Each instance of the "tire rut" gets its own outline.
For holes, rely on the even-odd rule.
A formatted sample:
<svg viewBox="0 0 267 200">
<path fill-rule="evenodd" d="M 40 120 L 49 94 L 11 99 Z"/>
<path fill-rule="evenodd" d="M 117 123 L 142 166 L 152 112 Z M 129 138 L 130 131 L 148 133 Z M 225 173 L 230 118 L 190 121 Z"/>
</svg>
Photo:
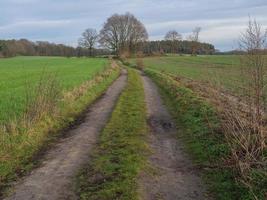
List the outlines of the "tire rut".
<svg viewBox="0 0 267 200">
<path fill-rule="evenodd" d="M 150 127 L 149 143 L 152 150 L 152 154 L 149 159 L 150 165 L 154 168 L 156 173 L 152 175 L 146 174 L 142 176 L 140 186 L 141 190 L 141 194 L 144 200 L 199 200 L 210 199 L 207 195 L 206 191 L 200 179 L 197 171 L 194 167 L 191 161 L 184 151 L 183 146 L 177 137 L 177 131 L 170 115 L 162 101 L 156 86 L 149 77 L 143 76 L 144 87 L 146 98 L 148 123 Z"/>
<path fill-rule="evenodd" d="M 103 96 L 92 105 L 86 115 L 83 123 L 74 129 L 70 130 L 69 137 L 61 139 L 56 145 L 47 152 L 40 166 L 32 171 L 29 175 L 23 178 L 14 185 L 13 194 L 12 194 L 4 200 L 58 200 L 62 199 L 67 200 L 73 200 L 78 199 L 75 194 L 75 190 L 74 186 L 75 176 L 83 164 L 87 163 L 90 160 L 89 155 L 90 151 L 95 146 L 99 134 L 107 122 L 119 96 L 126 84 L 127 80 L 127 75 L 125 70 L 120 77 L 111 85 Z"/>
</svg>

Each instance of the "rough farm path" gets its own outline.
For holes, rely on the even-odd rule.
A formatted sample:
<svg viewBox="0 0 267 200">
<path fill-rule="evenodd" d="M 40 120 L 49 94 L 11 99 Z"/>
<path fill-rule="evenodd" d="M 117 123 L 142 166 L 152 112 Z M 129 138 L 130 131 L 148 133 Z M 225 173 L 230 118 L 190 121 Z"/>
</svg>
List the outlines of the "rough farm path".
<svg viewBox="0 0 267 200">
<path fill-rule="evenodd" d="M 97 138 L 108 121 L 119 96 L 126 84 L 127 80 L 127 75 L 125 70 L 120 77 L 109 87 L 105 94 L 92 105 L 86 114 L 84 122 L 75 128 L 69 131 L 68 137 L 60 139 L 58 143 L 46 153 L 39 167 L 35 169 L 27 176 L 23 178 L 14 185 L 13 193 L 4 200 L 75 200 L 79 198 L 75 195 L 74 181 L 75 177 L 82 166 L 90 160 L 90 152 L 97 142 Z M 149 161 L 150 165 L 155 169 L 155 173 L 151 174 L 143 174 L 140 179 L 140 187 L 143 200 L 204 200 L 210 199 L 207 195 L 205 188 L 202 183 L 197 170 L 194 167 L 189 157 L 184 151 L 183 146 L 177 137 L 177 130 L 172 119 L 166 107 L 163 103 L 157 88 L 150 78 L 143 75 L 142 77 L 144 85 L 145 95 L 145 99 L 147 106 L 147 117 L 150 130 L 148 143 L 152 151 Z"/>
<path fill-rule="evenodd" d="M 152 150 L 152 154 L 149 159 L 150 164 L 155 169 L 156 173 L 153 175 L 144 175 L 141 181 L 141 192 L 144 200 L 199 200 L 210 199 L 206 196 L 206 192 L 196 170 L 195 170 L 193 165 L 188 156 L 184 153 L 183 146 L 177 137 L 177 131 L 170 115 L 162 101 L 156 86 L 148 77 L 144 76 L 143 77 L 147 108 L 147 117 L 150 129 L 149 144 Z"/>
<path fill-rule="evenodd" d="M 74 184 L 75 176 L 83 164 L 89 160 L 89 153 L 96 144 L 98 136 L 108 120 L 118 98 L 123 89 L 126 84 L 127 78 L 126 72 L 123 72 L 121 76 L 111 85 L 103 96 L 92 105 L 86 115 L 83 123 L 76 128 L 70 131 L 69 136 L 60 140 L 55 146 L 48 151 L 39 167 L 35 169 L 27 176 L 15 184 L 13 194 L 5 199 L 7 200 L 68 200 L 66 199 L 72 200 L 77 199 L 74 190 Z"/>
</svg>

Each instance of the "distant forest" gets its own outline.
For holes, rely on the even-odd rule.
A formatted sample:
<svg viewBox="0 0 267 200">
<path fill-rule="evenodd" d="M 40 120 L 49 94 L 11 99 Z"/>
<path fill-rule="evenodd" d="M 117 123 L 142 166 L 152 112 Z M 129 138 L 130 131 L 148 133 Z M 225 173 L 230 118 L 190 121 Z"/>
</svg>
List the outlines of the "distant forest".
<svg viewBox="0 0 267 200">
<path fill-rule="evenodd" d="M 18 40 L 0 40 L 0 57 L 4 57 L 25 56 L 56 56 L 71 57 L 75 57 L 88 56 L 89 54 L 89 50 L 85 48 L 79 47 L 75 48 L 70 46 L 68 46 L 61 44 L 56 44 L 43 41 L 41 41 L 33 42 L 25 39 L 22 39 Z M 110 54 L 109 50 L 98 49 L 94 49 L 94 55 L 103 55 Z"/>
<path fill-rule="evenodd" d="M 41 41 L 34 42 L 24 39 L 18 40 L 0 40 L 0 57 L 28 56 L 52 56 L 75 57 L 90 56 L 90 50 L 86 48 L 80 47 L 73 48 L 75 47 L 68 46 L 61 44 L 57 44 Z M 162 41 L 146 41 L 140 45 L 137 51 L 141 52 L 145 55 L 154 55 L 170 53 L 185 54 L 191 54 L 193 46 L 193 42 L 185 40 L 183 41 L 177 41 L 174 45 L 172 41 L 160 40 Z M 215 49 L 212 44 L 204 43 L 199 43 L 199 47 L 196 54 L 215 54 Z M 114 53 L 108 49 L 93 48 L 93 56 L 109 55 Z"/>
<path fill-rule="evenodd" d="M 175 30 L 169 30 L 166 34 L 164 40 L 154 41 L 149 41 L 148 33 L 144 24 L 140 21 L 132 14 L 128 12 L 124 14 L 114 14 L 108 18 L 99 32 L 95 29 L 91 28 L 86 29 L 78 40 L 78 47 L 72 47 L 61 44 L 57 44 L 41 41 L 33 42 L 26 39 L 14 40 L 0 40 L 0 57 L 27 56 L 57 56 L 72 57 L 93 56 L 106 55 L 127 56 L 125 57 L 136 55 L 162 55 L 171 53 L 174 54 L 189 54 L 193 55 L 202 54 L 213 54 L 217 52 L 212 44 L 199 42 L 199 35 L 201 31 L 201 27 L 195 27 L 190 35 L 188 35 L 186 41 L 181 34 Z"/>
<path fill-rule="evenodd" d="M 150 55 L 158 52 L 164 54 L 168 53 L 183 54 L 191 54 L 193 49 L 196 44 L 195 44 L 196 42 L 198 47 L 195 53 L 197 54 L 201 54 L 205 55 L 209 54 L 213 54 L 215 53 L 215 49 L 213 45 L 212 44 L 197 42 L 185 40 L 179 41 L 162 40 L 160 41 L 149 41 L 144 43 L 142 49 L 144 54 L 146 55 Z"/>
</svg>

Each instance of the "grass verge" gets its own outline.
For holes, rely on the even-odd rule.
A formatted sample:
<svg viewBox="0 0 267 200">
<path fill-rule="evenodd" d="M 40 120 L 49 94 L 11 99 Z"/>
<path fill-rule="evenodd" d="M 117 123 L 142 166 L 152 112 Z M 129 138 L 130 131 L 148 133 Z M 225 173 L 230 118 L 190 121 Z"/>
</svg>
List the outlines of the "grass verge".
<svg viewBox="0 0 267 200">
<path fill-rule="evenodd" d="M 57 106 L 53 107 L 53 112 L 43 112 L 41 116 L 33 121 L 30 122 L 30 125 L 24 121 L 20 122 L 15 122 L 9 126 L 11 126 L 8 131 L 6 129 L 0 130 L 1 134 L 0 140 L 1 144 L 0 151 L 0 191 L 2 192 L 8 182 L 16 179 L 19 175 L 23 174 L 33 168 L 36 163 L 35 157 L 52 141 L 62 133 L 61 130 L 65 129 L 75 122 L 75 121 L 90 104 L 94 102 L 97 98 L 101 96 L 111 83 L 119 76 L 120 72 L 119 67 L 109 67 L 104 71 L 97 75 L 91 80 L 84 83 L 78 87 L 74 88 L 72 92 L 65 93 L 57 103 Z"/>
<path fill-rule="evenodd" d="M 2 59 L 0 59 L 0 124 L 4 124 L 13 119 L 22 117 L 26 106 L 25 95 L 28 91 L 28 87 L 35 88 L 38 83 L 39 85 L 40 78 L 44 76 L 44 74 L 55 74 L 60 85 L 61 92 L 67 91 L 71 91 L 76 87 L 78 87 L 85 82 L 94 78 L 98 74 L 104 71 L 109 65 L 109 60 L 101 58 L 71 58 L 55 57 L 33 56 L 26 56 L 24 57 L 17 57 Z"/>
<path fill-rule="evenodd" d="M 109 122 L 103 130 L 98 146 L 89 165 L 84 168 L 78 178 L 78 192 L 81 199 L 100 200 L 98 199 L 105 200 L 117 199 L 130 200 L 139 199 L 138 192 L 137 177 L 146 164 L 146 153 L 148 149 L 145 140 L 147 130 L 146 123 L 146 112 L 144 98 L 144 92 L 142 83 L 139 73 L 132 69 L 128 69 L 128 82 L 123 92 L 120 97 Z"/>
<path fill-rule="evenodd" d="M 235 180 L 237 174 L 234 169 L 230 167 L 226 162 L 230 154 L 230 150 L 226 142 L 222 133 L 220 133 L 220 123 L 216 113 L 212 106 L 208 104 L 205 100 L 199 97 L 189 89 L 180 84 L 168 76 L 155 70 L 150 69 L 146 69 L 145 73 L 153 79 L 159 87 L 164 100 L 168 106 L 172 114 L 176 121 L 178 127 L 182 129 L 180 136 L 185 143 L 187 150 L 191 154 L 196 165 L 200 166 L 203 176 L 203 177 L 207 184 L 210 191 L 217 200 L 237 200 L 241 199 L 243 200 L 254 199 L 246 188 Z"/>
</svg>

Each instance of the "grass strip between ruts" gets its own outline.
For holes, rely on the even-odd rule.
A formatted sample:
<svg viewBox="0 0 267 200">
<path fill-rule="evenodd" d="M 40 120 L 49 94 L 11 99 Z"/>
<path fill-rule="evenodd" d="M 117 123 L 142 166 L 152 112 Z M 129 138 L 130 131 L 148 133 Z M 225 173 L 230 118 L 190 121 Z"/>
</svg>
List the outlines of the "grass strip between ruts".
<svg viewBox="0 0 267 200">
<path fill-rule="evenodd" d="M 145 140 L 147 131 L 146 120 L 146 111 L 144 97 L 144 91 L 141 78 L 138 72 L 132 69 L 128 69 L 128 81 L 126 87 L 122 93 L 113 112 L 110 120 L 103 131 L 96 151 L 89 165 L 84 168 L 78 178 L 78 192 L 81 199 L 103 200 L 120 199 L 128 200 L 139 199 L 138 190 L 138 175 L 143 170 L 146 165 L 146 155 L 148 151 L 148 148 Z"/>
</svg>

